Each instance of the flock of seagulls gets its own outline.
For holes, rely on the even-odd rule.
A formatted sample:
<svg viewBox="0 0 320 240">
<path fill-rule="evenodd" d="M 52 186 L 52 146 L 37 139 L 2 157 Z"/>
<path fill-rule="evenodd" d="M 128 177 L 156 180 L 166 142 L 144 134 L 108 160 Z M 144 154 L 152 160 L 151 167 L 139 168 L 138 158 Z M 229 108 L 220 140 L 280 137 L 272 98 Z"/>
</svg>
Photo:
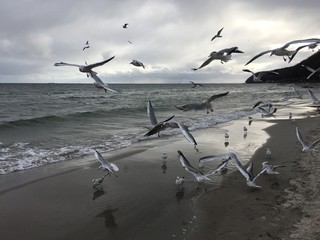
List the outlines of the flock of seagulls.
<svg viewBox="0 0 320 240">
<path fill-rule="evenodd" d="M 276 169 L 285 166 L 279 165 L 271 165 L 268 161 L 262 162 L 262 168 L 255 176 L 253 173 L 253 162 L 249 162 L 248 166 L 243 166 L 236 152 L 230 151 L 226 154 L 215 156 L 206 156 L 199 159 L 199 169 L 193 167 L 181 151 L 178 149 L 178 158 L 183 168 L 193 176 L 199 184 L 204 184 L 205 181 L 212 181 L 209 177 L 226 169 L 228 162 L 233 161 L 239 171 L 245 179 L 247 186 L 254 189 L 262 188 L 256 182 L 259 177 L 264 173 L 271 175 L 279 175 Z M 159 123 L 157 119 L 150 99 L 147 103 L 147 113 L 150 123 L 151 129 L 143 136 L 148 137 L 157 134 L 159 138 L 161 132 L 167 129 L 174 128 L 179 129 L 187 141 L 193 144 L 196 150 L 197 142 L 190 132 L 187 126 L 181 122 L 175 120 L 173 115 Z M 264 55 L 270 53 L 270 56 L 282 56 L 285 61 L 291 62 L 296 55 L 302 48 L 308 48 L 314 50 L 320 42 L 319 38 L 307 38 L 309 39 L 296 40 L 286 43 L 282 46 L 277 48 L 264 51 L 251 58 L 245 65 L 249 64 Z M 121 93 L 113 89 L 99 78 L 97 72 L 92 69 L 102 66 L 115 58 L 114 56 L 106 60 L 97 63 L 81 65 L 62 62 L 55 63 L 54 66 L 69 66 L 78 67 L 80 72 L 85 73 L 95 81 L 95 86 L 102 89 L 106 92 Z M 217 60 L 223 64 L 231 60 L 232 54 L 239 53 L 245 53 L 235 46 L 211 52 L 206 60 L 198 68 L 191 68 L 194 72 L 209 65 L 212 61 Z M 92 187 L 96 189 L 101 189 L 103 182 L 107 176 L 116 175 L 119 170 L 117 165 L 105 159 L 98 151 L 93 149 L 96 158 L 100 163 L 99 169 L 108 172 L 104 176 L 92 180 Z M 229 91 L 224 93 L 216 94 L 201 102 L 191 103 L 174 106 L 178 109 L 184 112 L 194 110 L 194 111 L 205 110 L 208 115 L 213 109 L 211 103 L 214 100 L 228 95 Z M 273 117 L 277 110 L 272 104 L 259 101 L 252 108 L 261 113 L 261 117 Z M 308 152 L 314 150 L 315 146 L 320 142 L 320 139 L 310 144 L 304 140 L 298 128 L 296 128 L 296 135 L 299 142 L 301 143 L 303 152 Z M 278 75 L 280 73 L 273 71 L 263 71 L 256 73 L 248 69 L 243 69 L 243 71 L 252 74 L 254 82 L 262 82 L 261 78 L 266 74 Z M 220 160 L 219 165 L 207 172 L 203 171 L 205 163 Z M 177 176 L 176 181 L 177 188 L 182 188 L 186 178 Z M 305 66 L 303 66 L 311 72 L 307 79 L 320 72 L 320 68 L 315 69 Z M 132 60 L 131 64 L 136 67 L 141 67 L 145 70 L 145 65 L 141 62 L 137 60 Z M 224 28 L 221 28 L 210 40 L 212 41 L 218 38 L 223 38 L 221 34 Z M 320 104 L 320 102 L 308 88 L 308 93 L 315 104 Z M 198 86 L 204 87 L 202 84 L 189 81 L 192 89 Z M 288 47 L 297 44 L 306 44 L 289 51 Z M 91 47 L 88 40 L 86 41 L 83 51 Z M 271 150 L 266 148 L 266 153 L 267 157 L 271 158 Z M 301 98 L 301 94 L 293 87 L 293 89 L 297 96 Z M 225 142 L 228 143 L 229 135 L 225 132 Z M 129 23 L 125 23 L 122 27 L 125 29 L 128 28 Z M 253 121 L 252 117 L 249 117 L 249 127 Z M 245 137 L 248 129 L 244 127 Z M 133 42 L 127 41 L 131 44 Z"/>
</svg>

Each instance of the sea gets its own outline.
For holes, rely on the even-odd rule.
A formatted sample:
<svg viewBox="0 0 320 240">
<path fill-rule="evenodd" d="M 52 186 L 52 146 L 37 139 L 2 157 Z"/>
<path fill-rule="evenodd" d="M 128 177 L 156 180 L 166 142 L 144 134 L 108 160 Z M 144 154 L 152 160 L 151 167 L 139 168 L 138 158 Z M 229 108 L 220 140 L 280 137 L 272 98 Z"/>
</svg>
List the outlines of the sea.
<svg viewBox="0 0 320 240">
<path fill-rule="evenodd" d="M 174 115 L 174 118 L 188 126 L 191 132 L 200 129 L 216 127 L 224 123 L 254 114 L 252 107 L 259 100 L 290 104 L 294 95 L 291 85 L 265 84 L 207 84 L 203 87 L 199 86 L 192 88 L 190 84 L 115 84 L 111 86 L 122 93 L 106 93 L 90 84 L 0 84 L 0 174 L 4 174 L 42 166 L 53 163 L 93 155 L 92 149 L 96 149 L 101 152 L 107 152 L 128 147 L 140 141 L 151 141 L 158 136 L 144 137 L 150 125 L 147 115 L 147 100 L 151 101 L 158 121 L 162 121 Z M 214 111 L 207 114 L 206 110 L 186 112 L 179 111 L 175 106 L 190 103 L 203 101 L 215 94 L 225 93 L 230 92 L 227 96 L 216 99 L 211 103 Z M 167 136 L 179 134 L 179 128 L 161 133 Z"/>
</svg>

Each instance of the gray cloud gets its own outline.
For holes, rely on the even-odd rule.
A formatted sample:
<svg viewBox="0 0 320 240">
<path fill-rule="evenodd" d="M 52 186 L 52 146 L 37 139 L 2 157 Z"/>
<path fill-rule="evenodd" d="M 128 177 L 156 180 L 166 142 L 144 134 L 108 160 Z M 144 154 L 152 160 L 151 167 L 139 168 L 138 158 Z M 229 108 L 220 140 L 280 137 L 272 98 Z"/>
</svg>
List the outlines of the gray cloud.
<svg viewBox="0 0 320 240">
<path fill-rule="evenodd" d="M 124 1 L 78 1 L 74 0 L 64 1 L 17 0 L 15 1 L 1 1 L 0 6 L 0 26 L 2 30 L 0 34 L 0 82 L 16 81 L 37 82 L 41 81 L 66 82 L 91 82 L 85 76 L 72 67 L 55 68 L 52 63 L 63 61 L 82 64 L 97 62 L 115 55 L 115 59 L 97 70 L 102 78 L 112 82 L 184 82 L 190 80 L 208 82 L 244 82 L 248 76 L 242 73 L 243 65 L 253 56 L 260 52 L 283 44 L 294 39 L 313 37 L 320 37 L 315 30 L 320 17 L 317 12 L 320 3 L 314 0 L 308 1 L 289 0 L 285 1 L 251 1 L 247 0 L 237 1 L 190 1 L 171 1 L 167 0 L 157 1 L 130 0 Z M 245 54 L 234 55 L 232 60 L 224 64 L 213 62 L 207 67 L 196 72 L 190 70 L 194 67 L 198 67 L 207 57 L 211 51 L 233 46 L 238 46 Z M 264 56 L 249 65 L 255 71 L 288 66 L 281 58 Z M 144 72 L 129 64 L 134 59 L 141 61 L 148 67 Z M 210 42 L 211 37 L 223 26 L 222 38 Z M 294 60 L 299 61 L 313 53 L 304 51 Z M 88 39 L 91 47 L 82 52 L 82 48 Z M 130 23 L 126 30 L 121 27 L 126 22 Z"/>
</svg>

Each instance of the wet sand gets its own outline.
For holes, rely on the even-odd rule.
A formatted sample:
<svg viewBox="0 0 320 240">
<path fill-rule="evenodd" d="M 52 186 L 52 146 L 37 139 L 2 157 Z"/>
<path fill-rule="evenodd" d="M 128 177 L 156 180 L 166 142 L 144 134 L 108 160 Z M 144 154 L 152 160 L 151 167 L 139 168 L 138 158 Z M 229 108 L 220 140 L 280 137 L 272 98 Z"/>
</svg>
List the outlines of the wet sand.
<svg viewBox="0 0 320 240">
<path fill-rule="evenodd" d="M 302 198 L 304 189 L 298 184 L 308 185 L 307 179 L 298 180 L 301 176 L 305 175 L 313 161 L 301 152 L 301 148 L 296 139 L 294 130 L 297 125 L 303 133 L 313 133 L 309 140 L 319 135 L 320 124 L 318 118 L 308 118 L 301 120 L 284 120 L 254 121 L 249 128 L 246 119 L 237 120 L 220 128 L 200 130 L 193 133 L 199 145 L 199 152 L 195 151 L 192 146 L 180 135 L 140 142 L 127 149 L 102 154 L 119 166 L 118 177 L 112 176 L 103 183 L 103 190 L 94 190 L 91 185 L 91 179 L 105 175 L 98 168 L 98 164 L 93 155 L 85 159 L 79 159 L 6 175 L 0 175 L 0 232 L 3 239 L 127 239 L 283 239 L 299 235 L 306 225 L 299 220 L 312 217 L 310 209 L 307 217 L 305 206 L 312 208 L 312 204 L 298 204 L 294 199 Z M 214 182 L 206 185 L 207 193 L 203 188 L 197 189 L 197 184 L 189 173 L 182 168 L 177 158 L 177 150 L 181 150 L 194 166 L 201 156 L 224 153 L 231 149 L 238 151 L 243 161 L 247 162 L 252 158 L 255 164 L 255 173 L 261 168 L 261 162 L 265 160 L 265 149 L 268 145 L 272 150 L 271 163 L 287 165 L 278 170 L 282 173 L 278 177 L 262 176 L 257 183 L 263 187 L 260 191 L 252 191 L 247 188 L 244 179 L 231 163 L 226 174 L 218 174 L 213 177 Z M 179 192 L 174 182 L 177 176 L 185 176 L 184 190 Z M 226 131 L 230 135 L 228 148 L 224 146 L 224 135 Z M 161 157 L 165 151 L 168 157 L 164 163 Z M 243 130 L 244 125 L 249 129 L 245 138 Z M 302 167 L 300 161 L 311 162 Z M 314 176 L 317 176 L 317 168 L 313 168 Z M 318 187 L 315 182 L 312 187 Z"/>
</svg>

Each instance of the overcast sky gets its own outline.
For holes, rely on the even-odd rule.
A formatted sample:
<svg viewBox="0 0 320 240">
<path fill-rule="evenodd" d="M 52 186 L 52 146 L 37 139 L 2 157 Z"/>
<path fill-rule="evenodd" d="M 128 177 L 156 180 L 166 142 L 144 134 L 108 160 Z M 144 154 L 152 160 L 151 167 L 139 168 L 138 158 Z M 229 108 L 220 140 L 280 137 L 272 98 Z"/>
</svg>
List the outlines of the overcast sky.
<svg viewBox="0 0 320 240">
<path fill-rule="evenodd" d="M 74 67 L 53 67 L 54 62 L 64 62 L 80 64 L 99 62 L 115 55 L 114 59 L 103 66 L 95 68 L 102 80 L 108 83 L 186 83 L 190 80 L 205 83 L 242 83 L 251 75 L 241 71 L 245 68 L 255 71 L 270 70 L 276 68 L 288 66 L 280 57 L 264 55 L 245 67 L 243 65 L 260 52 L 280 46 L 292 40 L 314 37 L 320 37 L 319 29 L 320 17 L 320 1 L 316 0 L 262 0 L 224 1 L 216 0 L 157 0 L 151 1 L 133 0 L 32 0 L 8 0 L 0 2 L 0 82 L 67 83 L 90 83 L 94 81 Z M 195 72 L 191 68 L 199 67 L 207 58 L 211 51 L 237 46 L 244 54 L 233 54 L 231 61 L 222 64 L 218 61 L 214 61 L 206 67 Z M 291 65 L 296 63 L 311 55 L 312 51 L 306 49 L 297 54 Z M 138 68 L 129 64 L 134 59 L 145 63 L 146 69 Z M 217 31 L 223 27 L 222 38 L 210 41 Z M 90 45 L 90 49 L 82 50 L 88 39 Z M 121 26 L 125 23 L 130 23 L 126 29 Z"/>
</svg>

